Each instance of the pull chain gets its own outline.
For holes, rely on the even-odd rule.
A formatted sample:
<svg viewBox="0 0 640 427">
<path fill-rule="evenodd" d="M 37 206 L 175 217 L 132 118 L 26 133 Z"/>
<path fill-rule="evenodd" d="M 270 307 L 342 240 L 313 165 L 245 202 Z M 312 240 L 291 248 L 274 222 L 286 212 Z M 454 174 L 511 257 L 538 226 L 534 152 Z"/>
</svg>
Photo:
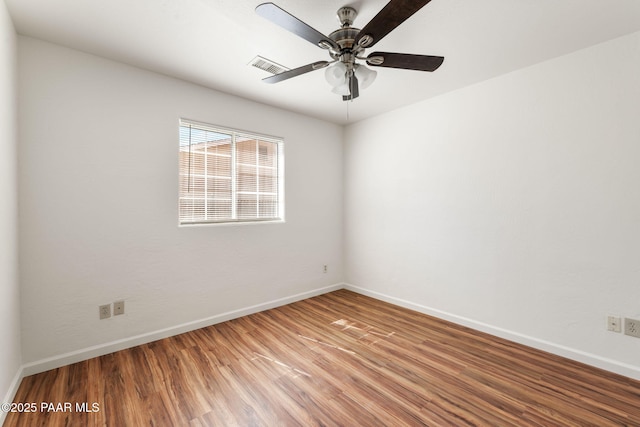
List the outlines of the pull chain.
<svg viewBox="0 0 640 427">
<path fill-rule="evenodd" d="M 347 104 L 346 107 L 347 107 L 346 110 L 346 118 L 348 122 L 350 117 L 349 114 L 349 107 L 350 103 L 354 100 L 350 100 L 345 104 Z"/>
</svg>

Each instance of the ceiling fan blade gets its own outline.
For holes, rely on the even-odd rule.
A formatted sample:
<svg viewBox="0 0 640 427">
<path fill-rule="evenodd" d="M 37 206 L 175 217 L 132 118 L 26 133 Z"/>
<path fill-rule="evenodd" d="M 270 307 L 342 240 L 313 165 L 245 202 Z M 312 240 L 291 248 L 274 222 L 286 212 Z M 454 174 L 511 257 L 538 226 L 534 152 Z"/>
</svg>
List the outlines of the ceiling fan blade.
<svg viewBox="0 0 640 427">
<path fill-rule="evenodd" d="M 431 1 L 429 0 L 391 0 L 359 33 L 356 37 L 355 42 L 366 48 L 371 47 L 378 42 L 390 32 Z"/>
<path fill-rule="evenodd" d="M 313 71 L 319 69 L 324 68 L 331 63 L 327 61 L 317 61 L 317 62 L 293 69 L 262 79 L 262 81 L 270 84 L 275 83 Z"/>
<path fill-rule="evenodd" d="M 355 99 L 359 97 L 359 83 L 355 73 L 351 73 L 349 86 L 350 84 L 350 91 L 351 99 Z"/>
<path fill-rule="evenodd" d="M 317 46 L 324 48 L 333 48 L 339 51 L 339 46 L 333 40 L 319 32 L 294 16 L 274 4 L 269 2 L 258 5 L 255 10 L 257 14 L 265 18 L 275 24 L 293 33 Z"/>
<path fill-rule="evenodd" d="M 355 99 L 359 97 L 359 82 L 357 78 L 354 73 L 352 73 L 349 79 L 349 91 L 350 91 L 349 95 L 344 95 L 343 97 L 343 101 L 346 101 Z"/>
<path fill-rule="evenodd" d="M 367 58 L 367 65 L 374 66 L 396 68 L 431 72 L 436 70 L 443 62 L 445 57 L 437 56 L 420 55 L 399 53 L 377 52 L 372 52 Z"/>
</svg>

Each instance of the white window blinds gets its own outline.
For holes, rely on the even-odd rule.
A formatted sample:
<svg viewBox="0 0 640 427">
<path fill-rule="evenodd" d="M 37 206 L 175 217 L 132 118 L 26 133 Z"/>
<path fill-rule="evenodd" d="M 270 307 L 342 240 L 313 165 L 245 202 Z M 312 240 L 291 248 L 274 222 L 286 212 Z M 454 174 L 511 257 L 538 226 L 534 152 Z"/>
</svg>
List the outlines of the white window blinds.
<svg viewBox="0 0 640 427">
<path fill-rule="evenodd" d="M 181 120 L 179 130 L 179 224 L 193 224 L 198 223 L 277 220 L 283 220 L 283 169 L 283 141 L 279 139 L 232 130 L 213 127 L 205 124 Z"/>
</svg>

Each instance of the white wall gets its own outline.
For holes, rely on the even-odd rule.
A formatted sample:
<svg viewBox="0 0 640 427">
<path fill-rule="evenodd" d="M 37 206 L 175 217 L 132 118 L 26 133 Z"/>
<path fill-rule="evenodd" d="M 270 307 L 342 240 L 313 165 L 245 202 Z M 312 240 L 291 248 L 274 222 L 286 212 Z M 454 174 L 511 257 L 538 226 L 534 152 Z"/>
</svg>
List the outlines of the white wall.
<svg viewBox="0 0 640 427">
<path fill-rule="evenodd" d="M 640 317 L 640 35 L 636 33 L 347 127 L 345 134 L 345 280 L 363 291 L 609 369 L 640 378 L 640 339 L 605 331 L 606 314 Z"/>
<path fill-rule="evenodd" d="M 342 127 L 256 103 L 34 39 L 19 37 L 20 209 L 20 269 L 23 298 L 22 310 L 24 362 L 28 363 L 148 333 L 338 284 L 342 278 Z M 286 166 L 286 224 L 177 227 L 178 118 L 182 117 L 285 138 Z M 98 305 L 126 299 L 126 315 L 98 321 Z M 328 274 L 321 271 L 324 264 L 329 266 Z"/>
<path fill-rule="evenodd" d="M 19 37 L 19 129 L 20 273 L 22 297 L 23 362 L 30 363 L 133 337 L 317 290 L 347 280 L 359 290 L 640 379 L 640 340 L 604 331 L 607 313 L 639 318 L 640 193 L 639 182 L 640 92 L 640 34 L 634 34 L 347 127 L 345 133 L 345 172 L 342 176 L 342 128 L 37 40 Z M 285 137 L 287 222 L 283 224 L 178 228 L 177 223 L 177 120 L 181 117 Z M 16 304 L 15 244 L 8 238 L 0 249 L 10 272 L 0 302 L 12 308 L 1 314 L 17 327 L 3 331 L 15 345 L 1 349 L 2 366 L 9 366 L 6 383 L 19 365 Z M 10 162 L 2 171 L 0 194 L 15 199 L 14 128 L 2 124 L 1 160 Z M 96 306 L 125 298 L 127 315 L 99 321 Z M 0 229 L 9 233 L 16 227 L 15 209 L 2 204 Z M 1 99 L 2 121 L 11 116 L 13 105 L 10 97 Z M 0 71 L 0 84 L 11 82 L 11 63 Z M 346 264 L 343 274 L 342 229 Z M 0 54 L 11 58 L 11 45 Z M 322 264 L 329 264 L 329 273 L 322 274 Z M 2 32 L 14 37 L 9 24 Z"/>
<path fill-rule="evenodd" d="M 18 225 L 17 214 L 17 159 L 16 84 L 16 35 L 4 2 L 0 0 L 0 205 L 0 396 L 3 402 L 12 398 L 12 391 L 21 363 L 20 336 L 20 298 L 17 267 L 17 253 L 18 249 L 17 230 Z M 3 416 L 0 412 L 0 424 Z"/>
</svg>

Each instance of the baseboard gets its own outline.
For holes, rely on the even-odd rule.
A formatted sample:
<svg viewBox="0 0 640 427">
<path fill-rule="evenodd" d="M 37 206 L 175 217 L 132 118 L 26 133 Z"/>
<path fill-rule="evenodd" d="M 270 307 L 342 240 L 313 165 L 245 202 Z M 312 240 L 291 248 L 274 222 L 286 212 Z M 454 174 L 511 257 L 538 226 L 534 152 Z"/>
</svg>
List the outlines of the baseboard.
<svg viewBox="0 0 640 427">
<path fill-rule="evenodd" d="M 345 283 L 338 283 L 333 285 L 301 293 L 232 311 L 172 327 L 103 344 L 24 364 L 17 373 L 3 402 L 11 402 L 23 377 L 118 351 L 219 323 L 309 298 L 340 289 L 346 289 L 403 307 L 446 320 L 544 351 L 638 380 L 640 380 L 640 368 L 535 338 L 486 324 L 392 296 Z M 0 412 L 0 426 L 6 414 Z"/>
<path fill-rule="evenodd" d="M 111 342 L 28 363 L 22 366 L 20 378 L 93 358 L 154 341 L 194 330 L 277 307 L 340 289 L 344 288 L 344 283 L 338 283 L 333 285 L 301 293 L 232 311 L 227 312 L 195 321 Z"/>
<path fill-rule="evenodd" d="M 4 398 L 0 403 L 8 403 L 12 402 L 16 394 L 22 380 L 24 376 L 24 371 L 23 367 L 20 367 L 17 372 Z M 7 416 L 7 412 L 0 410 L 0 426 L 2 426 Z"/>
<path fill-rule="evenodd" d="M 553 343 L 473 320 L 388 295 L 349 284 L 345 284 L 344 288 L 360 294 L 384 301 L 461 325 L 524 345 L 554 354 L 563 357 L 638 380 L 640 380 L 640 367 L 630 365 Z"/>
</svg>

